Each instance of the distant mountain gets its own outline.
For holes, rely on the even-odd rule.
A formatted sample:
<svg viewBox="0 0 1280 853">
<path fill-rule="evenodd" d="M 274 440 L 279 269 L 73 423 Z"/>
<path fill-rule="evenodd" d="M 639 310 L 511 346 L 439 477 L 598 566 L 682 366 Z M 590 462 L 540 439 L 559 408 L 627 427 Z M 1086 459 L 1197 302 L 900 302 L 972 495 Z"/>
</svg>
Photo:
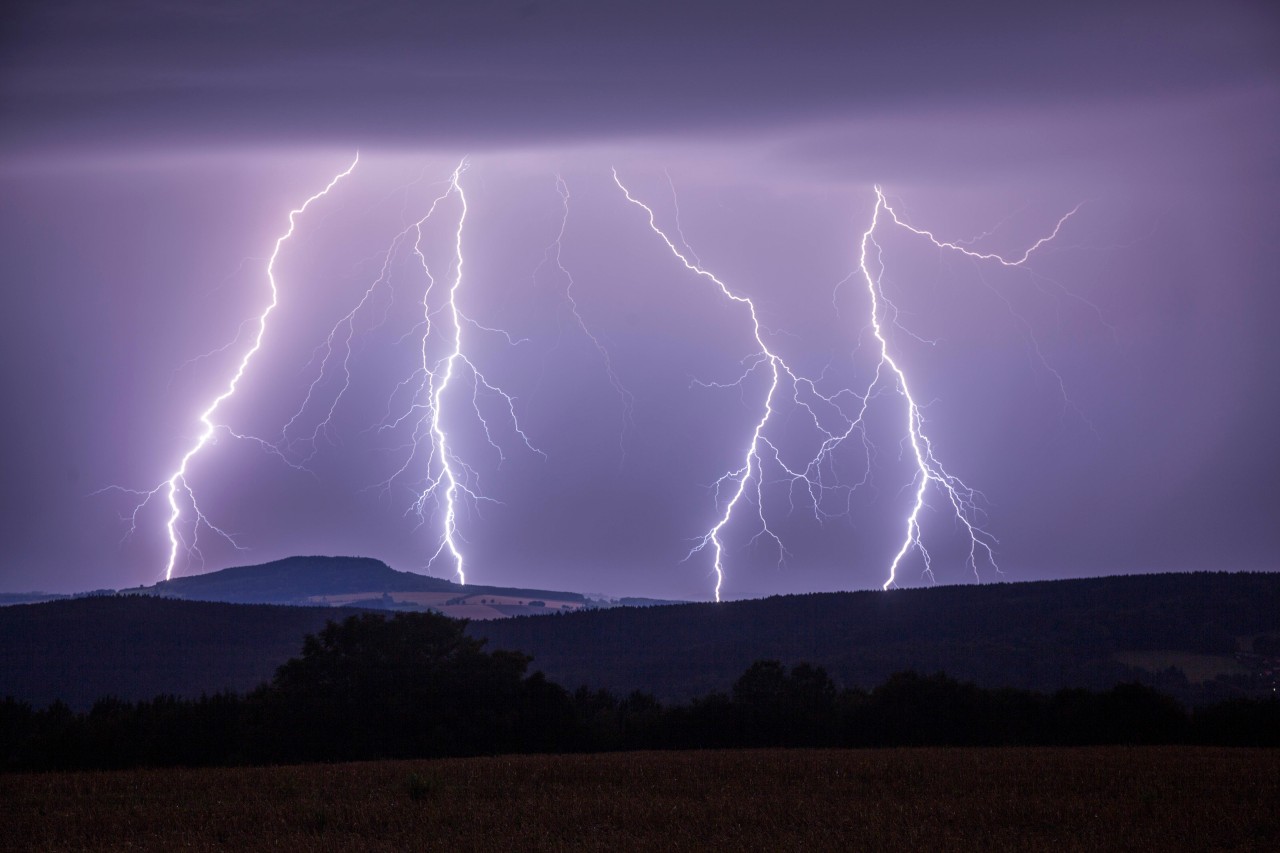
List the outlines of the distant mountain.
<svg viewBox="0 0 1280 853">
<path fill-rule="evenodd" d="M 791 596 L 739 602 L 576 610 L 549 617 L 472 622 L 467 632 L 488 639 L 490 647 L 525 651 L 549 678 L 571 689 L 583 684 L 625 693 L 638 689 L 675 701 L 724 690 L 756 659 L 777 659 L 790 666 L 803 660 L 824 667 L 841 685 L 870 687 L 903 670 L 942 672 L 989 687 L 1007 686 L 1049 691 L 1067 687 L 1106 688 L 1123 681 L 1141 680 L 1193 703 L 1273 691 L 1280 671 L 1280 574 L 1195 573 Z M 286 607 L 177 600 L 134 594 L 0 607 L 0 693 L 43 705 L 56 697 L 82 708 L 103 694 L 138 700 L 161 692 L 187 696 L 226 689 L 245 690 L 270 677 L 277 666 L 300 651 L 303 637 L 344 614 L 329 607 Z M 340 599 L 370 591 L 343 592 L 355 563 L 363 587 L 370 577 L 428 586 L 449 582 L 392 571 L 376 561 L 358 561 L 312 573 L 303 559 L 254 568 L 278 579 L 298 572 L 310 582 L 330 585 L 310 595 Z M 293 596 L 288 584 L 274 591 L 262 577 L 260 595 Z M 495 601 L 501 595 L 466 586 L 466 595 Z M 531 607 L 533 590 L 503 590 Z"/>
<path fill-rule="evenodd" d="M 122 594 L 152 594 L 171 598 L 236 603 L 303 604 L 316 597 L 375 592 L 456 592 L 460 587 L 442 579 L 394 570 L 381 561 L 372 558 L 297 556 L 262 564 L 229 568 L 213 572 L 176 578 L 145 587 L 123 590 Z"/>
<path fill-rule="evenodd" d="M 639 607 L 678 603 L 654 599 L 593 597 L 574 592 L 481 585 L 461 585 L 448 580 L 393 569 L 381 561 L 362 557 L 297 556 L 262 564 L 236 567 L 120 590 L 118 594 L 228 603 L 344 607 L 387 610 L 432 610 L 453 617 L 477 621 L 619 606 Z M 100 590 L 72 595 L 43 593 L 0 593 L 0 606 L 116 594 L 116 590 Z"/>
<path fill-rule="evenodd" d="M 393 569 L 377 559 L 352 557 L 298 556 L 258 565 L 238 567 L 164 581 L 151 586 L 122 590 L 125 595 L 149 595 L 187 600 L 235 603 L 342 606 L 392 610 L 433 610 L 457 618 L 482 620 L 574 610 L 607 602 L 590 602 L 580 593 L 474 585 L 465 586 L 443 579 Z"/>
</svg>

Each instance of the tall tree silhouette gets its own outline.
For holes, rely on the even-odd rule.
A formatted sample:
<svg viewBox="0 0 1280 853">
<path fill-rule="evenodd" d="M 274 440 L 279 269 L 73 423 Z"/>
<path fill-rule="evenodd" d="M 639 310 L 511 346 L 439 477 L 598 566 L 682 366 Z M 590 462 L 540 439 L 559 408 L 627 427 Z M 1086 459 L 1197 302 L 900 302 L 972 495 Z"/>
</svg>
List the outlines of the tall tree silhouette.
<svg viewBox="0 0 1280 853">
<path fill-rule="evenodd" d="M 335 759 L 460 754 L 506 750 L 519 746 L 519 717 L 525 706 L 523 677 L 530 658 L 517 652 L 483 652 L 484 641 L 465 636 L 465 622 L 430 613 L 402 613 L 389 617 L 360 613 L 306 638 L 301 655 L 281 666 L 271 684 L 254 695 L 262 710 L 259 750 L 266 757 L 277 760 L 305 756 Z"/>
</svg>

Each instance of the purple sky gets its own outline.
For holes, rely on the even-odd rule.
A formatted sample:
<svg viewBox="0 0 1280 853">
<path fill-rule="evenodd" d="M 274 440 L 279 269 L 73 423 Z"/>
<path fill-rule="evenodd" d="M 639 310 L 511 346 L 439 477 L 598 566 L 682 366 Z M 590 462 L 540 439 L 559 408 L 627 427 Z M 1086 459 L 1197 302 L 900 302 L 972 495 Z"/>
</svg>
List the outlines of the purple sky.
<svg viewBox="0 0 1280 853">
<path fill-rule="evenodd" d="M 155 498 L 124 542 L 134 501 L 103 486 L 149 489 L 164 481 L 199 433 L 198 412 L 224 387 L 250 334 L 218 353 L 264 305 L 266 260 L 292 209 L 361 155 L 356 171 L 305 212 L 276 264 L 281 302 L 237 393 L 216 416 L 229 429 L 276 441 L 316 376 L 315 349 L 376 279 L 396 233 L 423 215 L 466 154 L 463 309 L 477 322 L 528 340 L 515 346 L 470 325 L 463 330 L 473 362 L 514 397 L 522 428 L 546 457 L 525 450 L 489 394 L 480 397 L 506 461 L 486 444 L 465 394 L 450 402 L 444 423 L 493 502 L 459 516 L 470 581 L 703 600 L 714 588 L 709 552 L 681 560 L 721 512 L 708 485 L 739 462 L 763 402 L 762 373 L 726 390 L 755 348 L 744 311 L 682 268 L 611 181 L 611 165 L 675 237 L 674 185 L 683 235 L 706 268 L 757 305 L 768 345 L 826 392 L 865 388 L 876 365 L 865 283 L 853 276 L 879 183 L 911 224 L 989 252 L 1019 254 L 1080 201 L 1058 239 L 1017 270 L 939 250 L 902 229 L 882 228 L 883 290 L 899 309 L 888 339 L 911 380 L 940 460 L 985 495 L 985 522 L 1006 580 L 1165 570 L 1275 568 L 1280 534 L 1276 308 L 1280 306 L 1280 16 L 1269 3 L 1079 3 L 1048 11 L 1026 4 L 901 3 L 868 11 L 850 3 L 527 2 L 405 3 L 199 2 L 10 3 L 0 30 L 0 250 L 2 273 L 0 589 L 65 591 L 152 583 L 164 573 L 166 507 Z M 403 250 L 354 327 L 350 388 L 306 474 L 247 443 L 223 437 L 193 460 L 189 481 L 210 520 L 237 534 L 240 553 L 203 531 L 204 570 L 308 552 L 363 554 L 420 572 L 436 546 L 441 515 L 405 516 L 422 470 L 378 488 L 405 460 L 406 432 L 372 430 L 420 356 L 422 279 Z M 876 448 L 868 484 L 825 505 L 849 509 L 824 523 L 767 468 L 764 512 L 790 552 L 781 566 L 750 505 L 725 530 L 725 598 L 881 585 L 913 497 L 900 434 L 901 399 L 885 388 L 867 425 Z M 936 491 L 922 519 L 938 582 L 971 582 L 957 527 Z M 548 251 L 562 225 L 557 173 L 572 193 L 561 254 L 578 308 L 634 402 L 630 426 L 598 352 L 572 320 L 564 278 Z M 800 413 L 783 407 L 770 431 L 786 462 L 800 464 L 814 440 Z M 423 246 L 443 282 L 458 208 L 451 198 L 432 220 Z M 832 472 L 852 486 L 866 473 L 861 442 L 848 444 Z M 920 584 L 922 563 L 911 557 L 899 581 Z M 183 558 L 176 575 L 203 570 Z"/>
</svg>

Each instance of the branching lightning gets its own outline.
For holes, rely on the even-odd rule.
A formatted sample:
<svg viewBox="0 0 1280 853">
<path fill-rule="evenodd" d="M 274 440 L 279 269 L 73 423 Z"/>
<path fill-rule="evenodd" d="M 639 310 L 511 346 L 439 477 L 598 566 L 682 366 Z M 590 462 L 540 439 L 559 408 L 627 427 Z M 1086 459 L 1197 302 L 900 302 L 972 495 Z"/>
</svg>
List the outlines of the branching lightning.
<svg viewBox="0 0 1280 853">
<path fill-rule="evenodd" d="M 356 316 L 369 304 L 381 286 L 389 282 L 391 263 L 397 248 L 415 226 L 410 226 L 395 237 L 384 257 L 380 273 L 353 308 L 331 328 L 325 340 L 317 349 L 312 361 L 324 350 L 316 376 L 310 384 L 298 409 L 281 430 L 278 446 L 282 454 L 292 451 L 301 453 L 300 465 L 306 466 L 319 451 L 321 437 L 333 442 L 332 423 L 335 413 L 351 382 L 351 363 Z M 294 437 L 291 433 L 310 407 L 317 390 L 328 374 L 329 366 L 335 355 L 335 346 L 340 344 L 343 352 L 341 363 L 342 385 L 330 401 L 325 413 L 308 434 Z"/>
<path fill-rule="evenodd" d="M 466 566 L 458 524 L 460 507 L 464 499 L 474 503 L 493 500 L 480 492 L 478 472 L 457 454 L 445 417 L 451 387 L 469 377 L 471 407 L 488 442 L 501 460 L 506 456 L 480 406 L 479 396 L 483 392 L 498 397 L 514 431 L 526 448 L 545 457 L 519 425 L 514 398 L 486 377 L 465 351 L 463 327 L 502 336 L 510 345 L 521 343 L 506 332 L 481 325 L 463 311 L 458 301 L 464 282 L 464 232 L 469 205 L 460 179 L 468 164 L 465 159 L 453 170 L 446 193 L 433 202 L 427 214 L 411 226 L 415 233 L 413 251 L 425 278 L 420 362 L 414 373 L 400 387 L 416 383 L 416 392 L 405 414 L 383 425 L 391 430 L 411 421 L 413 436 L 405 463 L 384 483 L 384 488 L 411 470 L 423 444 L 428 446 L 425 478 L 416 489 L 411 509 L 425 523 L 429 505 L 436 502 L 442 513 L 439 545 L 427 561 L 428 566 L 447 553 L 460 584 L 466 582 Z M 443 356 L 433 357 L 429 345 L 436 325 L 430 297 L 436 283 L 423 248 L 424 225 L 448 196 L 456 196 L 460 209 L 453 237 L 452 281 L 442 311 L 444 332 L 449 338 L 448 350 Z"/>
<path fill-rule="evenodd" d="M 975 250 L 959 243 L 940 240 L 931 232 L 912 226 L 897 215 L 879 188 L 871 222 L 861 239 L 858 267 L 869 296 L 869 324 L 879 349 L 872 377 L 861 394 L 844 388 L 832 394 L 821 393 L 813 380 L 797 375 L 767 343 L 755 303 L 732 290 L 699 263 L 681 232 L 679 247 L 657 224 L 654 210 L 633 196 L 614 170 L 613 179 L 628 201 L 644 210 L 651 230 L 660 237 L 674 257 L 688 270 L 716 285 L 727 298 L 748 308 L 757 351 L 746 359 L 746 370 L 733 384 L 740 384 L 758 370 L 767 369 L 769 384 L 740 464 L 722 475 L 714 484 L 718 504 L 723 501 L 721 514 L 691 549 L 690 555 L 711 547 L 718 601 L 725 576 L 723 533 L 750 489 L 761 527 L 753 540 L 765 535 L 774 541 L 781 558 L 786 553 L 782 542 L 770 527 L 764 509 L 764 466 L 766 461 L 780 469 L 791 489 L 802 487 L 819 521 L 832 515 L 824 507 L 824 499 L 832 492 L 850 493 L 869 481 L 874 449 L 867 434 L 867 416 L 873 404 L 890 388 L 905 400 L 902 437 L 914 463 L 913 502 L 905 520 L 905 535 L 891 561 L 885 588 L 894 585 L 903 560 L 913 552 L 921 555 L 925 575 L 933 580 L 932 557 L 922 540 L 921 517 L 931 485 L 941 492 L 969 542 L 966 563 L 980 580 L 980 560 L 1000 572 L 995 557 L 996 539 L 981 526 L 980 494 L 943 466 L 926 431 L 924 413 L 912 394 L 906 372 L 891 351 L 884 325 L 898 325 L 898 311 L 881 289 L 882 256 L 875 235 L 883 213 L 896 225 L 927 239 L 936 247 L 1010 267 L 1022 266 L 1039 249 L 1056 238 L 1079 205 L 1060 218 L 1053 229 L 1016 258 Z M 804 465 L 788 465 L 766 433 L 777 406 L 779 388 L 785 383 L 792 388 L 792 402 L 806 413 L 820 438 L 817 449 Z M 868 471 L 859 483 L 842 485 L 826 482 L 835 452 L 857 433 Z"/>
<path fill-rule="evenodd" d="M 201 526 L 206 527 L 239 548 L 232 536 L 211 522 L 201 509 L 188 479 L 189 469 L 194 458 L 213 440 L 219 431 L 236 438 L 247 438 L 216 422 L 214 418 L 220 406 L 234 395 L 251 362 L 262 347 L 269 317 L 279 305 L 280 291 L 275 275 L 275 265 L 284 245 L 294 234 L 298 217 L 315 202 L 324 197 L 344 178 L 352 173 L 359 161 L 358 152 L 349 167 L 332 178 L 324 188 L 307 199 L 298 207 L 290 211 L 288 229 L 276 240 L 265 269 L 270 293 L 270 300 L 257 319 L 257 330 L 250 346 L 244 353 L 222 392 L 212 399 L 198 417 L 201 431 L 194 443 L 181 458 L 176 468 L 167 480 L 150 491 L 123 490 L 143 497 L 131 514 L 132 529 L 136 526 L 139 512 L 157 493 L 164 492 L 169 509 L 166 530 L 169 546 L 164 575 L 166 580 L 171 579 L 181 550 L 185 546 L 188 553 L 199 554 L 198 537 Z M 183 497 L 193 516 L 188 540 L 183 534 L 180 525 L 183 515 Z"/>
<path fill-rule="evenodd" d="M 424 349 L 431 330 L 431 309 L 430 296 L 435 283 L 420 247 L 423 235 L 423 225 L 432 218 L 440 204 L 452 194 L 452 184 L 446 180 L 446 190 L 434 199 L 424 215 L 404 228 L 393 237 L 390 245 L 383 255 L 379 274 L 367 288 L 354 307 L 333 325 L 312 356 L 312 363 L 320 360 L 315 378 L 311 381 L 298 408 L 282 429 L 278 444 L 281 453 L 301 454 L 301 466 L 307 466 L 320 450 L 320 438 L 326 438 L 330 444 L 335 443 L 333 420 L 338 407 L 350 388 L 352 379 L 351 366 L 356 318 L 373 300 L 380 288 L 391 287 L 393 263 L 399 251 L 407 244 L 424 273 L 427 283 L 422 297 L 423 319 L 395 343 L 400 344 L 417 332 L 422 331 Z M 300 425 L 318 397 L 322 386 L 329 374 L 330 363 L 335 360 L 335 348 L 341 344 L 341 383 L 324 408 L 324 414 L 307 433 L 293 434 L 306 428 Z M 396 392 L 410 386 L 415 379 L 421 379 L 418 394 L 425 385 L 425 378 L 416 372 L 397 385 Z M 379 324 L 385 322 L 393 296 L 389 297 Z M 391 419 L 391 409 L 394 399 L 394 392 L 383 423 Z"/>
<path fill-rule="evenodd" d="M 461 516 L 493 500 L 481 487 L 479 469 L 464 459 L 468 446 L 460 418 L 474 417 L 472 433 L 483 437 L 501 464 L 506 458 L 502 438 L 515 436 L 529 452 L 544 456 L 521 426 L 514 397 L 485 375 L 468 352 L 472 335 L 499 334 L 510 346 L 522 343 L 506 331 L 482 325 L 464 311 L 468 199 L 461 180 L 469 165 L 465 157 L 453 170 L 423 216 L 396 233 L 382 258 L 380 271 L 351 310 L 335 323 L 312 357 L 320 367 L 274 443 L 241 434 L 216 419 L 220 408 L 233 396 L 264 342 L 269 318 L 281 302 L 275 266 L 301 215 L 356 169 L 360 156 L 289 214 L 287 230 L 276 239 L 265 269 L 271 297 L 256 319 L 256 331 L 223 388 L 199 413 L 200 432 L 167 479 L 149 491 L 122 490 L 140 498 L 127 518 L 136 530 L 141 510 L 160 493 L 167 503 L 165 580 L 172 578 L 181 551 L 199 557 L 201 530 L 211 531 L 239 549 L 234 537 L 208 520 L 189 481 L 193 460 L 220 435 L 254 441 L 294 467 L 306 469 L 325 441 L 336 444 L 335 413 L 353 382 L 352 361 L 357 317 L 374 307 L 379 289 L 390 289 L 394 264 L 412 254 L 410 279 L 422 275 L 421 316 L 400 342 L 420 335 L 410 373 L 392 389 L 379 431 L 406 436 L 394 471 L 381 484 L 382 489 L 409 488 L 408 510 L 424 526 L 436 518 L 438 537 L 424 565 L 446 560 L 459 581 L 465 583 L 468 566 Z M 614 169 L 611 178 L 627 202 L 643 211 L 648 227 L 678 263 L 744 312 L 753 343 L 733 381 L 699 383 L 714 388 L 765 385 L 745 444 L 711 485 L 716 511 L 685 557 L 710 552 L 716 601 L 720 600 L 725 582 L 729 530 L 736 517 L 751 511 L 754 531 L 747 544 L 766 539 L 782 562 L 789 552 L 770 521 L 773 505 L 766 506 L 766 490 L 785 483 L 787 511 L 795 511 L 798 495 L 819 522 L 851 513 L 851 497 L 831 507 L 833 494 L 849 495 L 870 482 L 877 454 L 868 431 L 870 413 L 887 398 L 902 400 L 901 415 L 892 414 L 911 475 L 902 488 L 912 494 L 901 537 L 890 559 L 884 589 L 895 585 L 905 561 L 918 554 L 925 576 L 933 580 L 933 557 L 923 538 L 922 517 L 931 493 L 939 495 L 967 542 L 966 565 L 980 581 L 984 566 L 1000 571 L 996 558 L 997 539 L 983 526 L 982 495 L 942 464 L 894 340 L 901 332 L 923 341 L 899 322 L 899 312 L 883 288 L 885 257 L 877 236 L 882 228 L 896 226 L 942 250 L 1006 267 L 1023 267 L 1035 253 L 1056 239 L 1080 205 L 1063 215 L 1049 232 L 1016 257 L 978 250 L 973 241 L 947 241 L 902 219 L 879 187 L 869 223 L 858 244 L 857 268 L 846 280 L 861 277 L 868 298 L 867 328 L 875 342 L 874 367 L 866 384 L 820 391 L 826 372 L 815 381 L 798 374 L 780 354 L 753 301 L 705 268 L 685 237 L 679 218 L 679 201 L 669 174 L 676 240 L 660 226 L 654 209 L 633 194 Z M 558 231 L 542 256 L 564 282 L 563 295 L 575 324 L 600 356 L 606 378 L 624 407 L 623 437 L 632 420 L 634 398 L 618 377 L 608 349 L 584 321 L 563 252 L 571 200 L 568 184 L 557 174 L 555 185 L 563 206 Z M 780 420 L 789 412 L 801 414 L 814 441 L 796 458 L 779 449 L 795 444 L 795 433 L 779 439 Z M 841 482 L 835 457 L 852 439 L 866 464 L 859 482 Z M 443 206 L 451 210 L 448 231 L 431 224 Z M 447 267 L 448 289 L 441 288 L 432 266 Z M 253 321 L 246 320 L 237 339 L 218 352 L 237 346 Z M 338 383 L 328 400 L 331 376 Z M 382 311 L 385 323 L 393 297 Z"/>
<path fill-rule="evenodd" d="M 765 433 L 774 415 L 779 386 L 785 381 L 791 384 L 793 402 L 808 414 L 813 424 L 827 440 L 836 440 L 836 435 L 823 426 L 823 421 L 810 403 L 800 400 L 801 389 L 805 387 L 814 398 L 839 413 L 835 398 L 819 395 L 813 382 L 797 375 L 765 341 L 765 332 L 753 300 L 736 292 L 694 260 L 682 235 L 683 252 L 658 225 L 653 209 L 632 195 L 614 169 L 613 179 L 628 201 L 645 211 L 649 228 L 660 238 L 674 257 L 688 270 L 715 285 L 726 298 L 746 308 L 750 319 L 752 334 L 758 350 L 746 358 L 746 369 L 733 384 L 740 384 L 759 369 L 766 368 L 769 384 L 761 405 L 760 413 L 738 466 L 725 472 L 713 483 L 717 502 L 728 495 L 718 518 L 694 544 L 689 557 L 709 547 L 712 551 L 716 601 L 720 600 L 725 573 L 723 532 L 747 494 L 749 484 L 754 484 L 751 497 L 755 502 L 760 526 L 752 541 L 764 536 L 773 541 L 781 561 L 786 552 L 782 541 L 769 525 L 765 510 L 762 468 L 766 459 L 772 459 L 792 483 L 802 482 L 813 502 L 815 513 L 820 513 L 821 495 L 826 488 L 818 475 L 816 460 L 803 469 L 794 469 L 783 462 L 779 451 Z"/>
<path fill-rule="evenodd" d="M 460 179 L 468 165 L 465 158 L 454 170 L 424 214 L 395 235 L 382 258 L 380 272 L 352 308 L 332 326 L 311 359 L 319 365 L 296 410 L 283 427 L 276 442 L 229 433 L 253 441 L 297 469 L 306 470 L 324 443 L 336 444 L 335 413 L 352 384 L 352 359 L 357 316 L 373 307 L 379 290 L 391 288 L 392 267 L 401 253 L 410 253 L 425 282 L 421 294 L 421 318 L 399 342 L 420 334 L 415 368 L 393 390 L 379 431 L 410 430 L 403 462 L 381 485 L 384 491 L 402 479 L 416 479 L 409 510 L 425 525 L 432 506 L 438 506 L 441 515 L 439 544 L 426 562 L 428 567 L 444 555 L 451 560 L 457 578 L 465 583 L 465 565 L 458 516 L 465 505 L 493 500 L 480 491 L 479 472 L 460 457 L 445 416 L 467 397 L 483 436 L 502 462 L 505 452 L 482 408 L 482 397 L 494 397 L 510 422 L 512 431 L 530 451 L 541 454 L 519 424 L 514 398 L 486 376 L 466 353 L 464 328 L 501 336 L 509 345 L 523 343 L 504 331 L 486 326 L 467 315 L 459 303 L 464 284 L 464 235 L 469 205 Z M 201 416 L 207 430 L 170 479 L 155 491 L 170 487 L 170 505 L 176 505 L 178 491 L 187 495 L 198 521 L 234 543 L 230 536 L 207 521 L 186 484 L 186 469 L 191 459 L 216 431 L 211 418 L 220 403 L 230 396 L 259 344 L 265 319 L 275 306 L 274 253 L 267 267 L 274 298 L 259 320 L 259 337 L 227 389 Z M 447 200 L 456 199 L 458 214 L 450 242 L 452 282 L 440 305 L 433 302 L 437 282 L 428 259 L 426 227 Z M 350 168 L 291 215 L 291 230 L 278 241 L 275 253 L 292 232 L 293 218 L 350 172 Z M 176 508 L 170 523 L 171 542 L 179 543 Z M 394 416 L 398 400 L 405 400 L 403 411 Z M 440 355 L 440 340 L 447 340 L 447 351 Z M 321 387 L 332 380 L 337 382 L 330 390 Z"/>
<path fill-rule="evenodd" d="M 996 539 L 981 526 L 977 502 L 979 494 L 947 470 L 937 458 L 932 442 L 924 429 L 925 421 L 919 405 L 912 395 L 906 373 L 892 354 L 883 327 L 886 309 L 897 315 L 892 303 L 882 294 L 881 275 L 884 267 L 879 244 L 874 239 L 882 212 L 895 224 L 929 240 L 936 248 L 954 250 L 977 260 L 992 261 L 1008 267 L 1022 266 L 1035 251 L 1055 239 L 1068 219 L 1078 211 L 1079 205 L 1060 218 L 1050 234 L 1039 239 L 1019 257 L 1011 259 L 995 253 L 979 252 L 958 243 L 940 240 L 930 231 L 914 227 L 903 220 L 889 204 L 881 188 L 877 186 L 875 207 L 870 224 L 860 241 L 859 269 L 866 284 L 869 298 L 869 322 L 879 349 L 879 359 L 872 380 L 862 398 L 869 402 L 887 376 L 905 402 L 905 433 L 916 467 L 913 483 L 915 490 L 914 499 L 905 523 L 904 537 L 891 562 L 884 589 L 894 585 L 901 562 L 914 551 L 920 555 L 926 575 L 933 579 L 931 555 L 922 541 L 920 517 L 931 483 L 941 492 L 968 538 L 967 564 L 979 579 L 979 559 L 983 560 L 999 571 L 995 558 Z M 873 273 L 873 264 L 880 269 Z"/>
</svg>

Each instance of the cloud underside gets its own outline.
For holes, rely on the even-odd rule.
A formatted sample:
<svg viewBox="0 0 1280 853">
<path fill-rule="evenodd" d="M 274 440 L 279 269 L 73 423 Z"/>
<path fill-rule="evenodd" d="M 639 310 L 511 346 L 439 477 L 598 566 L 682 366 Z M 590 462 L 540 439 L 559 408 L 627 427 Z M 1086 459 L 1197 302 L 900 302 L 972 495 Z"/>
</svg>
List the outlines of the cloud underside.
<svg viewBox="0 0 1280 853">
<path fill-rule="evenodd" d="M 10 150 L 36 147 L 188 142 L 276 141 L 489 144 L 556 142 L 679 132 L 686 134 L 765 131 L 785 125 L 985 111 L 993 115 L 1199 98 L 1264 86 L 1277 78 L 1275 15 L 1259 3 L 1218 4 L 1210 18 L 1195 4 L 1079 5 L 1055 11 L 916 2 L 871 12 L 856 4 L 792 3 L 787 9 L 716 3 L 475 2 L 441 10 L 441 4 L 267 3 L 134 3 L 25 4 L 11 14 L 4 39 L 5 67 L 0 82 L 6 120 L 2 140 Z"/>
</svg>

